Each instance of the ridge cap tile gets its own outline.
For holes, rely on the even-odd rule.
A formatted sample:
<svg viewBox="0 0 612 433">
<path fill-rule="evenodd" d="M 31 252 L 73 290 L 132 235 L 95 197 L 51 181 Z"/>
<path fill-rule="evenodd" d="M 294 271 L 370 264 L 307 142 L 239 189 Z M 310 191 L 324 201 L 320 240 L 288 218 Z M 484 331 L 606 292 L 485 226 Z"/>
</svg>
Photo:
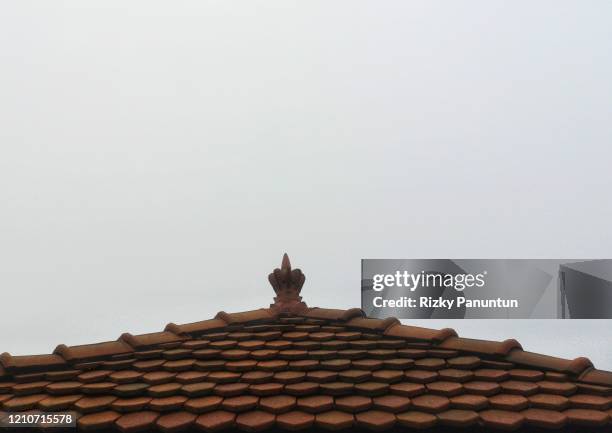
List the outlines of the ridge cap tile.
<svg viewBox="0 0 612 433">
<path fill-rule="evenodd" d="M 0 355 L 0 364 L 5 368 L 7 372 L 22 372 L 33 369 L 45 368 L 50 370 L 66 366 L 66 361 L 60 355 L 56 354 L 19 355 L 18 356 L 14 356 L 7 352 L 5 352 Z"/>
<path fill-rule="evenodd" d="M 373 331 L 383 332 L 389 328 L 396 325 L 400 323 L 399 319 L 394 317 L 390 317 L 385 319 L 371 318 L 365 317 L 353 317 L 345 323 L 346 327 L 357 329 L 363 329 Z"/>
<path fill-rule="evenodd" d="M 182 342 L 187 339 L 169 331 L 161 331 L 159 332 L 147 333 L 134 335 L 128 332 L 122 334 L 119 338 L 119 340 L 123 341 L 132 347 L 137 350 L 150 348 L 159 344 L 178 342 Z"/>
<path fill-rule="evenodd" d="M 313 307 L 305 310 L 297 314 L 299 316 L 314 319 L 329 321 L 347 321 L 354 317 L 365 317 L 365 313 L 360 309 L 356 308 L 352 308 L 348 310 Z"/>
<path fill-rule="evenodd" d="M 398 322 L 390 326 L 384 331 L 384 335 L 398 337 L 409 340 L 442 342 L 443 341 L 450 337 L 456 337 L 457 335 L 456 331 L 451 328 L 436 329 L 420 327 L 409 325 L 405 325 L 398 321 Z"/>
<path fill-rule="evenodd" d="M 548 370 L 557 372 L 570 373 L 576 376 L 580 376 L 584 372 L 593 365 L 589 359 L 585 357 L 581 357 L 571 360 L 543 354 L 526 351 L 522 350 L 513 350 L 509 352 L 505 358 L 509 361 L 518 365 L 522 365 L 534 368 L 540 368 L 544 370 Z"/>
<path fill-rule="evenodd" d="M 227 313 L 223 311 L 218 312 L 214 318 L 222 320 L 229 325 L 249 323 L 253 322 L 262 323 L 271 322 L 278 318 L 279 314 L 275 311 L 269 308 L 261 308 L 261 309 L 232 313 Z"/>
<path fill-rule="evenodd" d="M 108 356 L 129 353 L 134 351 L 134 349 L 124 341 L 117 340 L 115 341 L 111 341 L 98 343 L 70 346 L 63 344 L 57 346 L 53 353 L 59 355 L 67 361 L 72 362 L 88 361 L 103 358 Z"/>
<path fill-rule="evenodd" d="M 509 339 L 502 341 L 496 341 L 476 339 L 451 336 L 438 345 L 439 348 L 456 350 L 460 352 L 464 352 L 487 355 L 505 357 L 510 353 L 516 349 L 520 349 L 522 352 L 522 347 L 518 341 L 514 339 Z"/>
<path fill-rule="evenodd" d="M 585 383 L 603 386 L 612 387 L 612 371 L 608 371 L 600 370 L 593 368 L 591 368 L 586 370 L 580 375 L 579 380 L 580 382 Z"/>
<path fill-rule="evenodd" d="M 220 319 L 209 319 L 200 321 L 183 324 L 179 325 L 172 323 L 167 324 L 164 330 L 172 332 L 179 335 L 186 334 L 198 334 L 203 333 L 209 331 L 213 331 L 222 329 L 226 328 L 228 324 L 224 320 Z"/>
</svg>

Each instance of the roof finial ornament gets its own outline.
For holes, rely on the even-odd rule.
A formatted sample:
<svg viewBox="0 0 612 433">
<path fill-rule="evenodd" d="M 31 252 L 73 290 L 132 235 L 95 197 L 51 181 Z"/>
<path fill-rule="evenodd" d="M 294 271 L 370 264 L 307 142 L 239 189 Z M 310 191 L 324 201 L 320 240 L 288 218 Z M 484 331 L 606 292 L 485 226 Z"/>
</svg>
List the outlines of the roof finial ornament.
<svg viewBox="0 0 612 433">
<path fill-rule="evenodd" d="M 276 294 L 274 298 L 274 303 L 269 306 L 281 313 L 288 313 L 293 314 L 304 310 L 308 306 L 303 302 L 301 302 L 302 298 L 299 294 L 306 278 L 300 269 L 291 269 L 291 264 L 288 255 L 285 253 L 282 260 L 281 269 L 277 268 L 267 277 Z"/>
</svg>

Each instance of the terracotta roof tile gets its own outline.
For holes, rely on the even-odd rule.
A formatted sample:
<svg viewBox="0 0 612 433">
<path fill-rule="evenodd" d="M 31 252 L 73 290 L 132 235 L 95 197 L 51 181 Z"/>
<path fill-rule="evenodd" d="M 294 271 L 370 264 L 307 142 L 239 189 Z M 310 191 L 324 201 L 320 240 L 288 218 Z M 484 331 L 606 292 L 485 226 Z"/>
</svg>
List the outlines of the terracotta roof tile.
<svg viewBox="0 0 612 433">
<path fill-rule="evenodd" d="M 233 397 L 224 399 L 221 406 L 224 409 L 233 412 L 242 412 L 250 410 L 256 408 L 259 401 L 259 398 L 255 396 L 243 395 L 244 396 Z"/>
<path fill-rule="evenodd" d="M 467 369 L 471 370 L 476 368 L 480 365 L 481 361 L 480 357 L 472 356 L 460 356 L 458 357 L 454 357 L 447 359 L 447 363 L 450 367 L 458 369 Z"/>
<path fill-rule="evenodd" d="M 315 416 L 309 413 L 301 411 L 292 411 L 276 416 L 276 424 L 281 428 L 289 430 L 302 430 L 310 427 L 314 424 Z"/>
<path fill-rule="evenodd" d="M 426 385 L 427 390 L 433 394 L 438 394 L 448 396 L 448 397 L 453 396 L 460 394 L 463 390 L 463 386 L 459 383 L 447 381 L 438 381 L 432 382 Z"/>
<path fill-rule="evenodd" d="M 526 418 L 520 413 L 494 409 L 492 410 L 486 410 L 479 413 L 480 417 L 484 426 L 494 428 L 509 430 L 517 429 L 522 425 Z"/>
<path fill-rule="evenodd" d="M 588 409 L 569 409 L 563 412 L 567 417 L 568 420 L 572 423 L 579 425 L 598 427 L 606 425 L 610 418 L 609 414 L 603 411 L 594 410 Z"/>
<path fill-rule="evenodd" d="M 46 373 L 42 372 L 38 373 L 22 374 L 13 375 L 12 378 L 15 383 L 26 383 L 38 381 L 44 381 Z"/>
<path fill-rule="evenodd" d="M 612 387 L 594 385 L 577 382 L 576 384 L 578 391 L 583 393 L 599 395 L 608 396 L 612 396 Z"/>
<path fill-rule="evenodd" d="M 115 420 L 120 417 L 119 413 L 112 411 L 102 411 L 82 416 L 78 420 L 78 427 L 83 430 L 98 430 L 110 427 L 114 424 Z"/>
<path fill-rule="evenodd" d="M 569 406 L 569 402 L 568 398 L 559 395 L 543 394 L 538 394 L 527 397 L 533 407 L 559 411 L 563 410 Z"/>
<path fill-rule="evenodd" d="M 377 396 L 385 394 L 389 388 L 389 384 L 380 382 L 365 382 L 354 385 L 354 389 L 356 390 L 358 394 L 369 396 Z"/>
<path fill-rule="evenodd" d="M 400 381 L 404 378 L 404 374 L 402 371 L 394 370 L 377 370 L 372 373 L 372 380 L 381 382 L 390 383 L 395 383 Z"/>
<path fill-rule="evenodd" d="M 471 380 L 474 376 L 473 371 L 450 368 L 446 369 L 440 370 L 439 369 L 438 374 L 439 379 L 447 381 L 460 382 L 465 382 Z"/>
<path fill-rule="evenodd" d="M 140 395 L 144 395 L 151 386 L 145 383 L 130 383 L 128 384 L 120 384 L 113 387 L 112 390 L 113 394 L 122 397 L 131 397 Z"/>
<path fill-rule="evenodd" d="M 319 385 L 319 389 L 321 393 L 335 396 L 346 395 L 351 393 L 354 388 L 353 384 L 345 382 L 327 382 Z"/>
<path fill-rule="evenodd" d="M 450 401 L 447 397 L 430 394 L 418 396 L 412 399 L 412 407 L 418 410 L 426 412 L 437 413 L 444 411 L 450 407 Z"/>
<path fill-rule="evenodd" d="M 47 398 L 47 394 L 32 394 L 34 395 L 20 396 L 15 396 L 3 402 L 3 409 L 7 411 L 23 411 L 33 409 L 37 406 L 37 403 L 46 398 Z"/>
<path fill-rule="evenodd" d="M 152 411 L 139 411 L 123 415 L 114 422 L 121 432 L 128 433 L 132 433 L 146 430 L 152 428 L 160 414 Z"/>
<path fill-rule="evenodd" d="M 410 397 L 413 397 L 422 394 L 426 392 L 426 388 L 424 385 L 407 382 L 400 383 L 394 384 L 390 386 L 390 392 L 394 394 Z"/>
<path fill-rule="evenodd" d="M 598 428 L 609 423 L 612 410 L 612 373 L 595 369 L 586 358 L 567 360 L 523 351 L 515 340 L 496 342 L 461 338 L 451 329 L 438 330 L 402 325 L 395 319 L 367 319 L 360 309 L 336 310 L 309 308 L 291 297 L 295 311 L 277 306 L 234 314 L 221 312 L 214 319 L 181 325 L 169 324 L 164 331 L 138 335 L 124 334 L 117 341 L 81 346 L 58 346 L 54 354 L 27 356 L 0 355 L 0 403 L 2 411 L 74 410 L 81 414 L 80 430 L 111 427 L 127 432 L 153 430 L 168 432 L 198 430 L 213 432 L 226 428 L 253 431 L 272 429 L 298 430 L 310 428 L 388 430 L 397 425 L 408 428 L 441 428 L 453 431 L 481 424 L 483 429 L 544 428 L 570 428 L 589 425 Z"/>
<path fill-rule="evenodd" d="M 80 394 L 75 394 L 73 395 L 50 396 L 38 402 L 37 407 L 44 411 L 53 411 L 66 410 L 70 409 L 73 405 L 84 396 Z"/>
<path fill-rule="evenodd" d="M 310 413 L 319 413 L 327 411 L 333 408 L 334 404 L 334 399 L 330 396 L 317 395 L 315 396 L 303 397 L 297 399 L 297 407 L 300 409 Z"/>
<path fill-rule="evenodd" d="M 115 411 L 124 413 L 143 410 L 147 407 L 149 403 L 152 399 L 151 397 L 131 397 L 129 398 L 119 398 L 113 401 L 110 407 Z"/>
<path fill-rule="evenodd" d="M 547 371 L 543 373 L 546 380 L 548 380 L 562 382 L 569 380 L 569 375 L 566 373 L 562 373 L 551 371 Z"/>
<path fill-rule="evenodd" d="M 378 431 L 388 430 L 394 426 L 396 419 L 392 413 L 378 410 L 369 410 L 364 412 L 358 413 L 355 416 L 355 421 L 357 426 L 365 428 L 369 430 Z"/>
<path fill-rule="evenodd" d="M 196 415 L 185 411 L 175 412 L 168 414 L 160 416 L 156 421 L 156 425 L 158 429 L 165 433 L 175 433 L 186 429 L 192 425 L 197 417 Z"/>
<path fill-rule="evenodd" d="M 158 398 L 154 398 L 148 403 L 148 407 L 152 410 L 159 412 L 173 411 L 182 408 L 183 404 L 187 401 L 187 397 L 183 396 L 174 395 L 172 396 Z"/>
<path fill-rule="evenodd" d="M 209 373 L 207 372 L 203 372 L 191 370 L 190 371 L 180 372 L 174 376 L 176 381 L 183 384 L 189 384 L 201 382 L 205 380 Z M 167 373 L 171 376 L 176 373 Z"/>
<path fill-rule="evenodd" d="M 338 373 L 330 371 L 320 370 L 310 371 L 307 374 L 307 380 L 319 383 L 323 383 L 335 381 L 338 376 Z"/>
<path fill-rule="evenodd" d="M 337 376 L 340 381 L 344 381 L 354 383 L 364 382 L 368 380 L 372 377 L 372 372 L 365 370 L 353 369 L 349 369 L 341 372 Z"/>
<path fill-rule="evenodd" d="M 480 395 L 466 394 L 455 396 L 450 398 L 451 407 L 458 409 L 479 410 L 486 409 L 489 405 L 489 399 L 485 397 Z"/>
<path fill-rule="evenodd" d="M 500 385 L 503 391 L 508 393 L 526 395 L 531 395 L 536 393 L 540 389 L 539 385 L 529 382 L 514 380 L 511 380 L 500 383 Z"/>
<path fill-rule="evenodd" d="M 118 398 L 114 396 L 93 396 L 91 397 L 84 397 L 78 400 L 74 405 L 77 410 L 84 413 L 88 413 L 102 410 L 106 409 L 110 407 L 111 403 Z"/>
<path fill-rule="evenodd" d="M 214 387 L 214 394 L 225 397 L 231 397 L 241 395 L 245 393 L 249 388 L 249 384 L 245 383 L 240 383 L 236 382 L 236 383 L 221 384 Z M 201 383 L 196 383 L 186 386 L 197 387 Z M 203 395 L 201 392 L 196 395 Z M 208 384 L 215 385 L 210 383 Z M 182 389 L 185 390 L 185 388 Z"/>
<path fill-rule="evenodd" d="M 196 383 L 189 383 L 186 385 L 182 385 L 178 384 L 182 393 L 190 397 L 196 397 L 202 395 L 210 394 L 215 388 L 215 384 L 212 382 L 198 382 Z"/>
<path fill-rule="evenodd" d="M 82 385 L 80 382 L 74 381 L 66 381 L 64 382 L 53 382 L 48 384 L 45 389 L 49 394 L 56 395 L 62 395 L 73 394 L 77 393 L 80 389 Z"/>
<path fill-rule="evenodd" d="M 472 410 L 453 409 L 440 413 L 437 416 L 439 421 L 442 425 L 454 427 L 467 427 L 476 424 L 479 420 L 479 414 Z"/>
<path fill-rule="evenodd" d="M 604 397 L 596 395 L 580 394 L 576 394 L 569 397 L 569 401 L 572 408 L 579 408 L 599 410 L 605 411 L 612 406 L 612 397 Z"/>
<path fill-rule="evenodd" d="M 35 381 L 37 382 L 16 383 L 12 388 L 12 393 L 15 395 L 23 395 L 36 394 L 44 391 L 51 382 L 47 381 Z"/>
<path fill-rule="evenodd" d="M 283 372 L 278 372 L 273 375 L 273 379 L 278 382 L 284 384 L 289 384 L 301 382 L 305 379 L 306 373 L 299 371 L 281 371 Z"/>
<path fill-rule="evenodd" d="M 76 378 L 81 372 L 80 370 L 72 369 L 73 370 L 68 370 L 50 371 L 45 373 L 45 380 L 51 381 L 68 380 Z"/>
<path fill-rule="evenodd" d="M 335 399 L 335 407 L 340 410 L 345 412 L 354 413 L 363 411 L 369 409 L 372 405 L 372 399 L 368 397 L 352 395 L 350 396 L 341 397 Z"/>
<path fill-rule="evenodd" d="M 194 413 L 203 413 L 212 411 L 219 408 L 223 400 L 223 398 L 219 396 L 206 396 L 204 397 L 195 398 L 187 400 L 184 404 L 183 407 L 187 410 Z"/>
<path fill-rule="evenodd" d="M 261 410 L 257 410 L 244 413 L 238 415 L 235 422 L 238 427 L 247 431 L 251 432 L 255 432 L 263 430 L 273 426 L 275 422 L 275 415 Z"/>
<path fill-rule="evenodd" d="M 435 381 L 439 375 L 435 372 L 422 370 L 405 370 L 405 376 L 409 381 L 419 383 L 427 383 Z"/>
<path fill-rule="evenodd" d="M 530 408 L 521 412 L 528 424 L 536 427 L 540 427 L 550 429 L 558 429 L 563 427 L 567 422 L 567 417 L 565 414 L 552 410 L 534 408 Z"/>
<path fill-rule="evenodd" d="M 511 394 L 499 394 L 489 398 L 489 404 L 492 408 L 513 411 L 521 411 L 529 406 L 529 400 L 523 396 Z"/>
<path fill-rule="evenodd" d="M 289 384 L 284 387 L 284 390 L 287 394 L 297 396 L 302 396 L 311 395 L 317 392 L 319 388 L 319 384 L 312 382 L 301 382 L 293 384 Z"/>
<path fill-rule="evenodd" d="M 508 373 L 511 379 L 526 381 L 531 381 L 535 382 L 544 379 L 544 373 L 540 371 L 536 370 L 518 369 L 512 369 L 508 371 Z"/>
<path fill-rule="evenodd" d="M 296 405 L 296 398 L 292 396 L 284 395 L 276 395 L 274 396 L 266 397 L 259 399 L 259 407 L 264 410 L 270 412 L 274 414 L 280 414 L 292 410 Z"/>
<path fill-rule="evenodd" d="M 272 378 L 273 374 L 272 372 L 256 371 L 251 371 L 243 374 L 241 377 L 242 382 L 254 384 L 266 382 Z"/>
<path fill-rule="evenodd" d="M 418 429 L 423 429 L 432 427 L 437 424 L 438 418 L 434 415 L 428 413 L 415 411 L 409 411 L 397 415 L 396 418 L 398 423 L 406 427 Z"/>
<path fill-rule="evenodd" d="M 394 413 L 398 413 L 406 411 L 410 406 L 411 402 L 410 398 L 402 396 L 396 395 L 389 395 L 381 396 L 373 398 L 374 408 Z"/>
<path fill-rule="evenodd" d="M 145 373 L 132 370 L 120 370 L 115 372 L 114 372 L 109 375 L 109 379 L 114 382 L 120 383 L 130 383 L 138 381 Z"/>
<path fill-rule="evenodd" d="M 341 411 L 333 410 L 325 412 L 321 413 L 317 413 L 315 420 L 316 425 L 323 428 L 331 430 L 338 430 L 348 428 L 352 426 L 354 422 L 354 415 Z"/>
<path fill-rule="evenodd" d="M 352 362 L 352 366 L 357 369 L 366 370 L 377 370 L 383 367 L 385 363 L 381 360 L 369 359 L 360 359 Z"/>
<path fill-rule="evenodd" d="M 504 370 L 500 370 L 488 368 L 483 369 L 478 369 L 474 371 L 474 378 L 481 381 L 488 381 L 499 382 L 507 380 L 510 376 L 509 372 Z"/>
<path fill-rule="evenodd" d="M 97 382 L 95 383 L 91 383 L 83 384 L 81 388 L 81 392 L 91 395 L 111 394 L 118 385 L 113 382 Z"/>
<path fill-rule="evenodd" d="M 254 395 L 261 396 L 266 396 L 275 395 L 283 391 L 284 385 L 277 383 L 270 382 L 268 383 L 263 383 L 253 384 L 249 386 L 249 392 Z"/>
<path fill-rule="evenodd" d="M 541 392 L 553 394 L 558 394 L 567 396 L 571 395 L 576 392 L 577 388 L 575 384 L 568 382 L 541 381 L 536 383 Z"/>
</svg>

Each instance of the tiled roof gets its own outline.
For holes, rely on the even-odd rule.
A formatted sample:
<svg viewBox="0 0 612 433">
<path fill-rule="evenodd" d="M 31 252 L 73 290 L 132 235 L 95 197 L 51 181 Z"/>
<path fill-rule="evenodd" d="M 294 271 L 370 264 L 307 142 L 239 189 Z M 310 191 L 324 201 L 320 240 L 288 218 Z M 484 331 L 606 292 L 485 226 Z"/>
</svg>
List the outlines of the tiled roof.
<svg viewBox="0 0 612 433">
<path fill-rule="evenodd" d="M 269 308 L 230 314 L 221 311 L 213 319 L 181 325 L 169 323 L 163 332 L 140 335 L 124 334 L 116 341 L 80 346 L 59 345 L 52 355 L 14 356 L 4 353 L 0 358 L 0 403 L 4 412 L 77 411 L 79 430 L 160 431 L 167 432 L 234 429 L 247 431 L 321 429 L 327 430 L 356 429 L 383 431 L 406 428 L 463 430 L 590 427 L 605 432 L 612 426 L 612 372 L 595 369 L 587 358 L 568 360 L 524 351 L 516 340 L 497 342 L 461 338 L 451 329 L 435 330 L 403 325 L 396 319 L 369 319 L 359 309 L 339 310 L 306 307 L 297 296 L 298 292 L 282 291 L 288 277 L 280 275 L 276 303 Z"/>
</svg>

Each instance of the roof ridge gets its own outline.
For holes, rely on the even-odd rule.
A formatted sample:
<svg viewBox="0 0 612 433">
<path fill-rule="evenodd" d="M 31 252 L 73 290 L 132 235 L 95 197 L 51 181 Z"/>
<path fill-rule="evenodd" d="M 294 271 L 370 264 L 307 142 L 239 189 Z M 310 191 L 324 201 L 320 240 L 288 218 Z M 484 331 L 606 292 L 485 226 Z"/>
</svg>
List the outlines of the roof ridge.
<svg viewBox="0 0 612 433">
<path fill-rule="evenodd" d="M 308 321 L 334 323 L 358 330 L 363 330 L 401 339 L 416 344 L 429 344 L 434 349 L 454 350 L 464 353 L 490 357 L 494 361 L 560 373 L 568 374 L 577 382 L 595 385 L 612 387 L 612 372 L 596 369 L 588 358 L 580 357 L 570 360 L 532 352 L 524 351 L 519 342 L 513 339 L 502 341 L 482 340 L 460 337 L 453 328 L 435 329 L 425 328 L 402 324 L 398 319 L 393 317 L 385 319 L 368 318 L 360 308 L 346 309 L 306 308 L 297 313 L 287 313 L 274 308 L 264 308 L 234 313 L 219 312 L 211 319 L 179 325 L 172 323 L 167 324 L 163 331 L 136 335 L 124 333 L 117 340 L 90 344 L 70 346 L 60 343 L 51 354 L 13 356 L 8 353 L 0 354 L 0 376 L 17 374 L 34 371 L 39 369 L 56 370 L 65 369 L 76 364 L 90 363 L 105 358 L 117 360 L 136 352 L 161 346 L 178 345 L 199 335 L 217 331 L 239 325 L 259 325 L 292 318 L 302 318 Z"/>
</svg>

